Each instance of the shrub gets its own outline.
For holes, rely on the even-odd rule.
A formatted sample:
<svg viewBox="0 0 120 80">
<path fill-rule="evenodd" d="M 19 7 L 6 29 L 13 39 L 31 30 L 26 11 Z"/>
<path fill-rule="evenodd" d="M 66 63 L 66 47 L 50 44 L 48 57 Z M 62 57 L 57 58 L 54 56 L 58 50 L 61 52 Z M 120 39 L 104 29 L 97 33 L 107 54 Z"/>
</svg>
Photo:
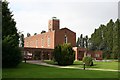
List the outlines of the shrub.
<svg viewBox="0 0 120 80">
<path fill-rule="evenodd" d="M 5 68 L 11 67 L 15 67 L 20 63 L 22 59 L 21 50 L 17 47 L 12 46 L 9 42 L 3 41 L 2 44 L 2 67 Z"/>
<path fill-rule="evenodd" d="M 69 65 L 73 64 L 73 63 L 75 59 L 75 54 L 73 50 L 71 45 L 69 44 L 62 44 L 64 45 L 59 45 L 55 47 L 53 55 L 54 59 L 58 64 L 59 65 Z"/>
<path fill-rule="evenodd" d="M 83 57 L 83 62 L 84 62 L 86 66 L 93 66 L 93 61 L 91 57 Z"/>
</svg>

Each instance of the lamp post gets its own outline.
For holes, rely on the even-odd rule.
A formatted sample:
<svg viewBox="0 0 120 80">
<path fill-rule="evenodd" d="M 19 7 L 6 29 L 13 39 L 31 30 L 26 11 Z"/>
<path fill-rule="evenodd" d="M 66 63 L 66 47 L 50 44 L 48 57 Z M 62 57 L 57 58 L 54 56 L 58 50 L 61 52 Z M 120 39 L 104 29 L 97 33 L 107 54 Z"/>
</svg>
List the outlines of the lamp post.
<svg viewBox="0 0 120 80">
<path fill-rule="evenodd" d="M 24 58 L 25 64 L 26 62 L 26 55 Z"/>
<path fill-rule="evenodd" d="M 85 63 L 83 63 L 83 67 L 85 71 Z"/>
</svg>

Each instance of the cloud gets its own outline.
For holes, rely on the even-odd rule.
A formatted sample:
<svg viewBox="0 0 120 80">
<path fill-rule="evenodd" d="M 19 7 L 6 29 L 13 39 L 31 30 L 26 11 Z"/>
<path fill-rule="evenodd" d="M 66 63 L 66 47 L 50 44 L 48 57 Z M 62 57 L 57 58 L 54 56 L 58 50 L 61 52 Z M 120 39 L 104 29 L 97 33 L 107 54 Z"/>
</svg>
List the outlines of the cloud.
<svg viewBox="0 0 120 80">
<path fill-rule="evenodd" d="M 118 14 L 117 10 L 118 10 L 117 2 L 112 2 L 113 1 L 113 0 L 111 0 L 108 1 L 112 1 L 110 2 L 107 2 L 108 0 L 105 0 L 106 2 L 98 2 L 104 0 L 90 0 L 94 2 L 92 2 L 88 2 L 88 0 L 82 1 L 84 0 L 77 1 L 79 0 L 70 0 L 68 3 L 68 0 L 9 0 L 10 4 L 11 5 L 9 5 L 12 11 L 13 11 L 14 17 L 17 23 L 17 25 L 16 25 L 19 30 L 24 31 L 25 35 L 28 32 L 33 34 L 37 32 L 38 33 L 39 33 L 43 30 L 45 30 L 47 31 L 48 24 L 48 20 L 52 17 L 55 16 L 59 18 L 61 23 L 61 28 L 63 27 L 67 27 L 71 29 L 72 30 L 77 33 L 77 38 L 81 33 L 85 35 L 89 35 L 90 36 L 94 30 L 94 29 L 99 27 L 99 25 L 103 23 L 104 24 L 108 22 L 110 18 L 111 19 L 116 19 Z M 118 0 L 114 0 L 115 1 L 117 1 Z M 97 1 L 95 2 L 93 1 Z"/>
</svg>

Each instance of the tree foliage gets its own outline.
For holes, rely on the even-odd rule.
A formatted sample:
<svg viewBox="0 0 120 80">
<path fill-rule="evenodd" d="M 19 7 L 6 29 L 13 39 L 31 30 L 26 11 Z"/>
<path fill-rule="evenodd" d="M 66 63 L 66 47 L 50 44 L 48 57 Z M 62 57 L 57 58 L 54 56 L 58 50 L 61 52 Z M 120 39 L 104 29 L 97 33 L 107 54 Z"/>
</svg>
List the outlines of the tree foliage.
<svg viewBox="0 0 120 80">
<path fill-rule="evenodd" d="M 30 37 L 32 35 L 29 33 L 27 33 L 27 37 Z"/>
<path fill-rule="evenodd" d="M 20 47 L 24 47 L 24 34 L 21 34 L 20 37 Z"/>
<path fill-rule="evenodd" d="M 83 61 L 82 59 L 83 63 L 85 63 L 86 66 L 93 66 L 93 62 L 92 58 L 87 56 L 88 57 L 83 57 Z"/>
<path fill-rule="evenodd" d="M 46 33 L 45 29 L 44 31 L 43 29 L 41 32 L 42 35 L 42 33 Z"/>
<path fill-rule="evenodd" d="M 73 64 L 73 63 L 75 59 L 75 55 L 74 50 L 73 50 L 71 45 L 69 44 L 62 44 L 64 45 L 59 45 L 55 47 L 54 51 L 53 56 L 55 60 L 58 64 L 59 65 L 69 65 Z"/>
<path fill-rule="evenodd" d="M 8 2 L 4 1 L 3 3 L 2 1 L 2 64 L 3 62 L 2 66 L 5 67 L 14 67 L 18 65 L 21 61 L 21 50 L 20 52 L 18 45 L 19 47 L 19 34 L 17 32 L 16 26 L 15 28 L 16 23 L 12 17 L 13 16 L 12 11 L 11 13 L 8 7 Z"/>
<path fill-rule="evenodd" d="M 19 43 L 19 39 L 18 41 L 19 37 L 19 34 L 17 32 L 16 26 L 15 28 L 16 23 L 12 17 L 13 17 L 12 11 L 11 13 L 8 7 L 8 2 L 4 1 L 6 2 L 2 2 L 2 40 L 7 36 L 9 35 L 7 34 L 11 35 L 15 35 L 14 38 L 15 42 L 14 43 L 17 47 Z"/>
<path fill-rule="evenodd" d="M 90 40 L 92 44 L 95 44 L 93 45 L 95 46 L 91 45 L 92 47 L 96 47 L 95 50 L 101 50 L 105 53 L 102 55 L 111 55 L 108 57 L 109 56 L 104 56 L 104 58 L 111 58 L 109 57 L 114 58 L 118 58 L 119 50 L 119 46 L 118 45 L 120 44 L 118 44 L 120 40 L 118 39 L 120 32 L 119 33 L 120 26 L 119 28 L 120 24 L 120 20 L 118 18 L 116 22 L 113 22 L 112 18 L 106 25 L 102 25 L 104 24 L 100 25 L 100 26 L 97 30 L 96 28 L 93 34 L 92 33 Z"/>
<path fill-rule="evenodd" d="M 34 35 L 37 35 L 37 33 L 34 33 Z"/>
<path fill-rule="evenodd" d="M 84 37 L 83 38 L 83 34 L 81 34 L 80 37 L 79 36 L 76 44 L 77 47 L 86 48 L 88 48 L 88 41 L 89 39 L 87 35 Z"/>
<path fill-rule="evenodd" d="M 5 38 L 2 42 L 2 64 L 3 62 L 2 66 L 3 68 L 6 67 L 15 67 L 20 63 L 22 58 L 20 49 L 18 49 L 20 48 L 15 46 L 17 45 L 13 44 L 15 42 L 13 37 L 8 35 L 6 38 L 5 36 Z"/>
</svg>

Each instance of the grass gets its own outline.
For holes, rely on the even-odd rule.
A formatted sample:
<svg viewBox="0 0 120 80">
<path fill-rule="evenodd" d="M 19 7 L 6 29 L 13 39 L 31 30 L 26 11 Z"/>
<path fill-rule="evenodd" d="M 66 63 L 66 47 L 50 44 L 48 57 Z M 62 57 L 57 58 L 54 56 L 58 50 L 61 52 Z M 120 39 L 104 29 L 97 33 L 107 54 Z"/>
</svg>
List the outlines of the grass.
<svg viewBox="0 0 120 80">
<path fill-rule="evenodd" d="M 103 69 L 107 69 L 118 70 L 118 62 L 114 61 L 105 62 L 99 61 L 100 62 L 97 61 L 92 62 L 94 63 L 94 66 L 86 66 L 86 68 L 92 68 Z M 83 68 L 83 64 L 82 61 L 74 61 L 73 65 L 69 65 L 75 67 Z M 49 60 L 47 60 L 43 61 L 49 64 L 57 65 L 58 64 L 54 62 Z"/>
<path fill-rule="evenodd" d="M 87 70 L 71 69 L 64 69 L 52 67 L 43 66 L 39 65 L 24 63 L 22 63 L 16 68 L 3 69 L 2 77 L 5 78 L 118 78 L 118 72 L 106 71 Z"/>
</svg>

